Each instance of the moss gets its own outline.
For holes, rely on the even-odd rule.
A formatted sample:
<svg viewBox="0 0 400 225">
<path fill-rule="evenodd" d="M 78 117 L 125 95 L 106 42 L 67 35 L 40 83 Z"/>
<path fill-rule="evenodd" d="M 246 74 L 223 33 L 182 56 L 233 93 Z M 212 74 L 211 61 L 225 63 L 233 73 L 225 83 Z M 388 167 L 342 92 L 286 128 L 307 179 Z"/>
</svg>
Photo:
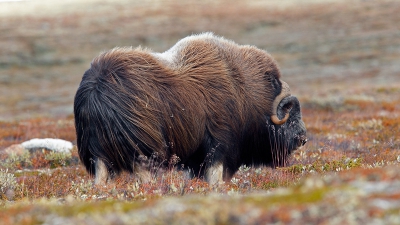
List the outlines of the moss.
<svg viewBox="0 0 400 225">
<path fill-rule="evenodd" d="M 2 167 L 9 168 L 16 168 L 21 169 L 32 165 L 32 163 L 30 159 L 30 153 L 27 151 L 26 151 L 21 154 L 11 153 L 4 161 L 0 162 L 0 166 Z"/>
<path fill-rule="evenodd" d="M 400 88 L 398 87 L 392 86 L 394 87 L 380 87 L 376 89 L 376 92 L 379 93 L 392 94 L 396 93 L 400 93 Z"/>
<path fill-rule="evenodd" d="M 263 189 L 267 190 L 279 187 L 279 183 L 276 181 L 270 181 L 272 182 L 267 182 L 262 185 L 262 189 Z"/>
<path fill-rule="evenodd" d="M 150 204 L 137 201 L 129 202 L 125 202 L 112 200 L 110 201 L 98 201 L 82 202 L 78 202 L 74 201 L 73 204 L 62 205 L 60 206 L 52 207 L 52 212 L 64 217 L 73 217 L 79 214 L 104 214 L 110 212 L 114 212 L 125 213 L 129 211 L 141 208 Z"/>
<path fill-rule="evenodd" d="M 296 164 L 286 168 L 284 168 L 282 169 L 290 173 L 297 174 L 301 174 L 304 170 L 304 165 L 300 164 Z"/>
<path fill-rule="evenodd" d="M 67 166 L 71 164 L 72 157 L 70 152 L 57 152 L 51 151 L 50 153 L 45 155 L 45 159 L 49 161 L 50 165 L 50 168 L 55 168 L 60 167 Z"/>
<path fill-rule="evenodd" d="M 284 205 L 288 204 L 293 205 L 313 203 L 323 200 L 324 196 L 330 190 L 326 188 L 319 188 L 312 190 L 306 192 L 296 188 L 292 188 L 283 191 L 287 191 L 287 193 L 277 194 L 269 196 L 262 197 L 254 196 L 250 196 L 246 198 L 245 202 L 248 203 L 265 208 L 268 208 L 275 204 Z"/>
<path fill-rule="evenodd" d="M 400 208 L 398 207 L 394 208 L 391 208 L 387 210 L 384 212 L 385 216 L 395 216 L 400 217 L 399 214 L 400 216 Z"/>
<path fill-rule="evenodd" d="M 22 171 L 18 171 L 14 172 L 14 174 L 16 178 L 26 176 L 38 176 L 43 173 L 41 171 L 33 170 L 24 170 Z"/>
<path fill-rule="evenodd" d="M 304 165 L 302 164 L 297 164 L 286 168 L 282 168 L 283 171 L 285 171 L 296 174 L 300 174 L 306 172 L 332 172 L 350 169 L 360 167 L 362 166 L 363 160 L 362 158 L 356 158 L 352 159 L 352 158 L 343 157 L 339 160 L 334 160 L 325 162 L 321 160 L 314 161 L 313 163 Z"/>
</svg>

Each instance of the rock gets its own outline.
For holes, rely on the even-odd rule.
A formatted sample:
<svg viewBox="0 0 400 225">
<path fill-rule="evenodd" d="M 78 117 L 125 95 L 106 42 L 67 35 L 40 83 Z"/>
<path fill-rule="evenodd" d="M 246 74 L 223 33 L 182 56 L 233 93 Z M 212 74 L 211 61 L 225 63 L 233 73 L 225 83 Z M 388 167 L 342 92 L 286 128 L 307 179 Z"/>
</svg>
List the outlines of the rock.
<svg viewBox="0 0 400 225">
<path fill-rule="evenodd" d="M 28 150 L 24 148 L 25 147 L 20 144 L 16 144 L 12 145 L 5 149 L 4 152 L 5 153 L 9 155 L 14 154 L 18 155 L 22 155 L 26 152 L 28 151 Z"/>
<path fill-rule="evenodd" d="M 28 141 L 21 143 L 21 144 L 24 148 L 29 150 L 38 149 L 46 149 L 58 152 L 69 152 L 73 149 L 73 144 L 71 142 L 60 139 L 44 138 L 46 139 L 32 139 Z"/>
</svg>

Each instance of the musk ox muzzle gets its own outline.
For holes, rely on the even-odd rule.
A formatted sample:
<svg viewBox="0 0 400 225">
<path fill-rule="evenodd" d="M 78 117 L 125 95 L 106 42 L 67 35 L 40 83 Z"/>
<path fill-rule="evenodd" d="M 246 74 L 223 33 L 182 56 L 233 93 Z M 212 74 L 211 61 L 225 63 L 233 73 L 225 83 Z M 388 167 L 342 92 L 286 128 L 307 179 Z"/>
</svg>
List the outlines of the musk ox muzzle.
<svg viewBox="0 0 400 225">
<path fill-rule="evenodd" d="M 89 69 L 85 72 L 75 97 L 74 110 L 79 157 L 89 173 L 95 175 L 95 184 L 102 184 L 122 171 L 126 171 L 137 174 L 139 180 L 149 173 L 149 162 L 160 167 L 168 167 L 173 159 L 179 159 L 178 166 L 186 168 L 194 176 L 203 177 L 212 184 L 230 180 L 241 165 L 268 166 L 282 166 L 291 152 L 306 143 L 306 129 L 301 117 L 300 104 L 297 98 L 291 95 L 289 85 L 282 80 L 277 64 L 269 54 L 253 46 L 241 45 L 209 33 L 185 37 L 165 53 L 155 53 L 146 49 L 116 48 L 101 54 L 93 60 Z"/>
</svg>

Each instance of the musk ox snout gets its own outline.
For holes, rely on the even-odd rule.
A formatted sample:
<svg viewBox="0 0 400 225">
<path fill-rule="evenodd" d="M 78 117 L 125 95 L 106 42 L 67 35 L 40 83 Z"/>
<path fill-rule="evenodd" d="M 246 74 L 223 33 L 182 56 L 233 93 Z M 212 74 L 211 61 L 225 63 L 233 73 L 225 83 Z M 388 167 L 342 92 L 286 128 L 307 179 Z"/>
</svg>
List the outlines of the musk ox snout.
<svg viewBox="0 0 400 225">
<path fill-rule="evenodd" d="M 152 163 L 166 168 L 172 157 L 180 157 L 177 166 L 183 166 L 196 176 L 203 177 L 212 184 L 230 180 L 241 165 L 275 165 L 284 162 L 291 152 L 306 142 L 306 129 L 301 119 L 300 104 L 297 98 L 291 95 L 289 85 L 281 79 L 280 71 L 274 59 L 266 52 L 253 46 L 243 46 L 209 33 L 185 37 L 164 53 L 154 53 L 147 49 L 117 48 L 105 52 L 94 58 L 89 68 L 85 73 L 75 96 L 74 105 L 75 124 L 79 157 L 89 173 L 95 175 L 96 184 L 102 184 L 122 171 L 127 171 L 143 177 L 149 169 L 140 162 L 141 158 L 152 159 Z"/>
<path fill-rule="evenodd" d="M 287 123 L 290 127 L 289 128 L 290 131 L 294 133 L 294 139 L 298 142 L 300 146 L 304 145 L 307 141 L 306 132 L 306 128 L 304 122 L 302 121 L 302 117 L 300 103 L 298 99 L 294 96 L 289 96 L 282 100 L 278 108 L 278 115 L 289 114 L 290 116 L 288 119 Z"/>
</svg>

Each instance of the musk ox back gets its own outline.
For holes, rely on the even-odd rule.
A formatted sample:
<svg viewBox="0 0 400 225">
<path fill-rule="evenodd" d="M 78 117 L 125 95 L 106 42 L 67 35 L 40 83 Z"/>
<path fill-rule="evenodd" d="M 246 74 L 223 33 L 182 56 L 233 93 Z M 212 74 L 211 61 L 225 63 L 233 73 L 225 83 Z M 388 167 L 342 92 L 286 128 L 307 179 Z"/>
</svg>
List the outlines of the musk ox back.
<svg viewBox="0 0 400 225">
<path fill-rule="evenodd" d="M 192 175 L 204 176 L 207 181 L 213 184 L 223 180 L 228 181 L 242 164 L 253 165 L 282 166 L 290 153 L 306 142 L 306 130 L 301 118 L 300 107 L 297 97 L 291 96 L 288 85 L 280 79 L 280 74 L 277 64 L 269 54 L 255 47 L 238 45 L 233 42 L 209 33 L 185 37 L 165 53 L 154 53 L 146 49 L 116 48 L 101 54 L 92 61 L 90 69 L 85 72 L 75 97 L 74 110 L 79 155 L 88 172 L 95 175 L 95 184 L 103 184 L 111 177 L 123 171 L 128 171 L 139 175 L 146 170 L 141 162 L 144 159 L 149 159 L 161 166 L 166 166 L 172 157 L 180 157 L 179 165 L 190 170 Z"/>
</svg>

